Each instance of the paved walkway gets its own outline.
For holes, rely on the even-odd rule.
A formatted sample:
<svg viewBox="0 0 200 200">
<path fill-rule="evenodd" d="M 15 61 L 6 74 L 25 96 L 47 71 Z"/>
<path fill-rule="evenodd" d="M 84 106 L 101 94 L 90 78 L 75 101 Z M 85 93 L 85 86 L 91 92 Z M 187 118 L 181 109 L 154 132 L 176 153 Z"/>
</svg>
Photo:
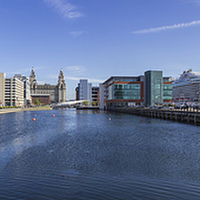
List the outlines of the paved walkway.
<svg viewBox="0 0 200 200">
<path fill-rule="evenodd" d="M 15 112 L 29 111 L 33 111 L 48 110 L 52 110 L 52 108 L 48 106 L 40 106 L 42 107 L 37 107 L 23 108 L 12 108 L 0 109 L 0 114 L 10 113 Z"/>
</svg>

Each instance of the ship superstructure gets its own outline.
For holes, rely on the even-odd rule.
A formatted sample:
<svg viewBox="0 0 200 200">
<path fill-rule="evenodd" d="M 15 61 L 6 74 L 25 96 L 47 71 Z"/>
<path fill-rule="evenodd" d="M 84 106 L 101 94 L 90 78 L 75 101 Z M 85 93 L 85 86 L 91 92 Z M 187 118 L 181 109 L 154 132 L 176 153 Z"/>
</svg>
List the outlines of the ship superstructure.
<svg viewBox="0 0 200 200">
<path fill-rule="evenodd" d="M 199 100 L 200 98 L 200 73 L 196 72 L 193 72 L 192 69 L 188 69 L 190 70 L 185 71 L 180 75 L 179 79 L 175 80 L 173 84 L 173 98 L 176 100 L 182 99 L 189 100 Z"/>
</svg>

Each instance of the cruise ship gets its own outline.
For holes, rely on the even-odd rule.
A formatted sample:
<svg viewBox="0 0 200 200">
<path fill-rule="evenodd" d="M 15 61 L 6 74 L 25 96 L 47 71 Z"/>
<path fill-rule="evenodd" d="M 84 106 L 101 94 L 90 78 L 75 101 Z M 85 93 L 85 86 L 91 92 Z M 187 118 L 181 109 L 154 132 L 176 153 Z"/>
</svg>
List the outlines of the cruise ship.
<svg viewBox="0 0 200 200">
<path fill-rule="evenodd" d="M 180 75 L 179 79 L 176 79 L 173 83 L 173 99 L 176 100 L 192 100 L 190 101 L 196 100 L 200 100 L 200 73 L 196 72 L 193 72 L 192 69 L 188 69 L 190 70 L 185 71 Z"/>
</svg>

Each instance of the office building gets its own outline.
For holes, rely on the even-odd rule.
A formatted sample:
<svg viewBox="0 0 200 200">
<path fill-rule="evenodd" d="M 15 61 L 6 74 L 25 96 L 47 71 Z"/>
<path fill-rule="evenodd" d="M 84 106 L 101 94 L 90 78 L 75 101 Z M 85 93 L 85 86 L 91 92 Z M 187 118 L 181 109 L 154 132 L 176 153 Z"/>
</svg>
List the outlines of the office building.
<svg viewBox="0 0 200 200">
<path fill-rule="evenodd" d="M 93 102 L 97 105 L 99 105 L 99 87 L 95 86 L 97 87 L 92 86 L 92 102 Z"/>
<path fill-rule="evenodd" d="M 13 77 L 11 78 L 5 78 L 5 106 L 12 106 L 23 107 L 24 105 L 24 82 L 18 79 L 18 78 Z"/>
<path fill-rule="evenodd" d="M 89 81 L 86 79 L 80 79 L 79 84 L 78 82 L 78 87 L 76 89 L 76 100 L 84 100 L 88 101 L 88 104 L 91 105 L 92 103 L 92 84 L 87 82 Z"/>
<path fill-rule="evenodd" d="M 112 76 L 102 84 L 105 86 L 105 87 L 107 95 L 106 96 L 106 106 L 109 107 L 117 107 L 133 105 L 143 105 L 144 101 L 144 87 L 143 76 L 131 77 L 116 76 Z M 101 102 L 103 102 L 102 97 L 99 98 L 101 98 Z"/>
<path fill-rule="evenodd" d="M 5 106 L 5 73 L 0 73 L 0 106 Z"/>
<path fill-rule="evenodd" d="M 90 97 L 89 93 L 90 87 L 88 84 L 88 80 L 86 79 L 80 79 L 78 86 L 79 90 L 78 96 L 79 98 L 79 100 L 89 100 L 89 95 Z"/>
<path fill-rule="evenodd" d="M 110 107 L 137 106 L 151 106 L 157 104 L 168 103 L 172 101 L 172 84 L 171 77 L 163 77 L 162 71 L 156 71 L 150 70 L 152 71 L 146 71 L 144 75 L 138 76 L 132 76 L 128 77 L 120 76 L 112 76 L 101 85 L 100 86 L 100 106 L 102 110 L 105 106 L 104 105 L 104 94 L 103 90 L 106 89 L 106 107 Z"/>
<path fill-rule="evenodd" d="M 145 105 L 147 106 L 151 106 L 157 104 L 162 104 L 163 102 L 163 82 L 162 71 L 146 71 L 145 74 L 145 89 L 146 87 L 145 94 Z"/>
<path fill-rule="evenodd" d="M 156 104 L 170 103 L 172 100 L 172 81 L 171 77 L 163 77 L 163 72 L 161 71 L 154 70 L 150 70 L 145 72 L 145 106 L 152 106 Z"/>
<path fill-rule="evenodd" d="M 173 86 L 172 84 L 173 82 L 171 77 L 163 77 L 163 103 L 168 103 L 172 101 L 173 97 Z"/>
<path fill-rule="evenodd" d="M 100 109 L 104 110 L 106 107 L 106 89 L 104 84 L 99 84 L 99 109 Z"/>
<path fill-rule="evenodd" d="M 31 104 L 30 88 L 30 85 L 29 78 L 20 74 L 16 74 L 15 76 L 14 74 L 14 78 L 16 78 L 20 80 L 24 83 L 24 106 L 30 106 Z"/>
</svg>

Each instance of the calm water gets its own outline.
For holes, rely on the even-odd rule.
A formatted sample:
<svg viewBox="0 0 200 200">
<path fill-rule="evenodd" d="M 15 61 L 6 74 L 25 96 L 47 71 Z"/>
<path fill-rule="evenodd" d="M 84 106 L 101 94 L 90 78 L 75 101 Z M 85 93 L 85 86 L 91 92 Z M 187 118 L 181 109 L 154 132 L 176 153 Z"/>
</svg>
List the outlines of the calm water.
<svg viewBox="0 0 200 200">
<path fill-rule="evenodd" d="M 200 199 L 200 128 L 196 126 L 130 115 L 122 114 L 114 114 L 94 111 L 54 110 L 52 111 L 42 111 L 13 113 L 0 115 L 0 199 L 32 199 L 36 200 L 51 199 L 71 199 L 75 200 L 82 199 L 88 200 L 93 199 L 105 200 L 110 199 L 123 199 L 125 200 L 134 199 L 138 200 L 143 199 L 170 199 L 191 200 Z M 31 118 L 37 118 L 34 123 Z M 55 113 L 55 117 L 51 116 Z"/>
</svg>

